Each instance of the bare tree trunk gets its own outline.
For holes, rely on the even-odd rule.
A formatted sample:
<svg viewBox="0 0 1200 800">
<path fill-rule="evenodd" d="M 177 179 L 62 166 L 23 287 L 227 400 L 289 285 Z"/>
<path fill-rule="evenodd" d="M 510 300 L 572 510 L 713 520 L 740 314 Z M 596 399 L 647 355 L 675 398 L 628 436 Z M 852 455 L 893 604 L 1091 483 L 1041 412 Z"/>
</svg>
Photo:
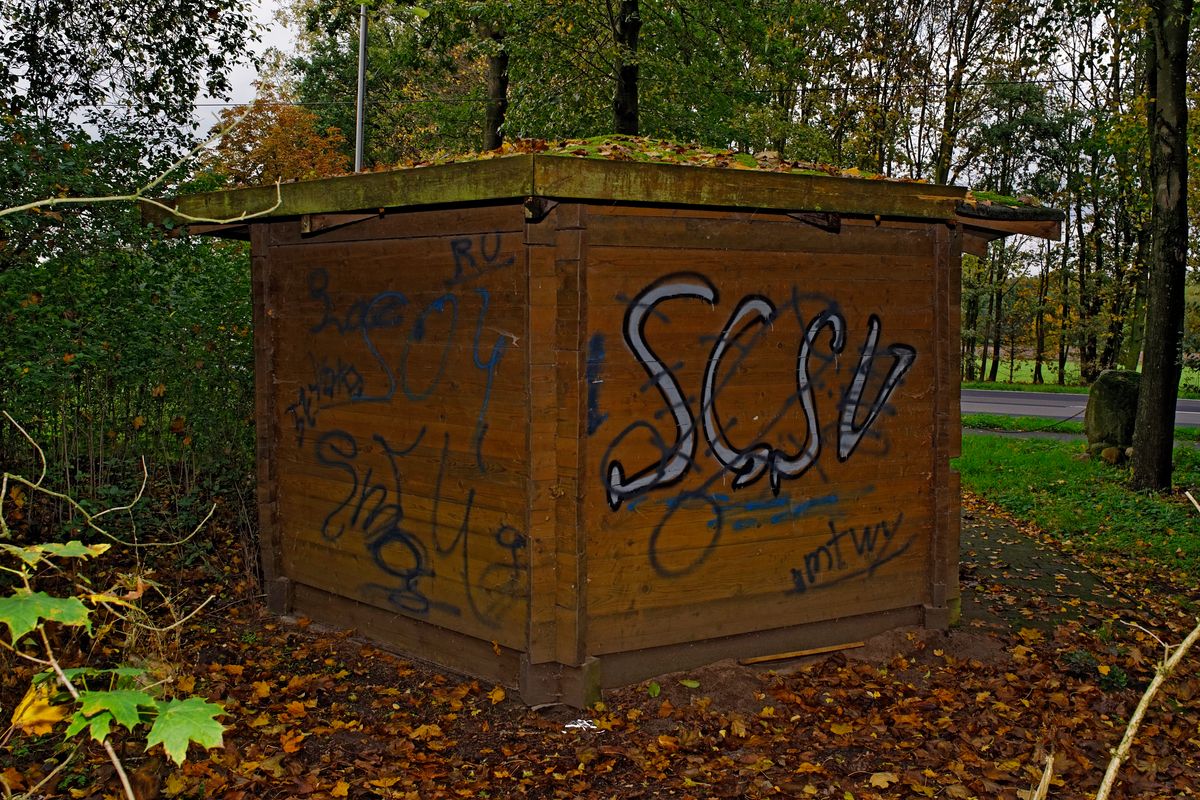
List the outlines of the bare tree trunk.
<svg viewBox="0 0 1200 800">
<path fill-rule="evenodd" d="M 1045 258 L 1040 269 L 1038 279 L 1038 295 L 1035 319 L 1035 360 L 1032 380 L 1034 384 L 1044 384 L 1043 364 L 1045 360 L 1046 342 L 1045 315 L 1049 287 L 1051 262 L 1052 258 L 1049 243 L 1045 244 Z"/>
<path fill-rule="evenodd" d="M 613 31 L 619 55 L 614 103 L 614 128 L 618 134 L 639 135 L 639 114 L 638 89 L 639 67 L 637 61 L 638 41 L 641 25 L 638 0 L 621 0 Z"/>
<path fill-rule="evenodd" d="M 484 150 L 490 150 L 500 147 L 504 141 L 503 128 L 508 107 L 509 63 L 509 54 L 504 45 L 504 34 L 498 31 L 493 31 L 488 35 L 499 45 L 499 50 L 488 58 L 487 85 L 488 97 L 485 115 Z"/>
<path fill-rule="evenodd" d="M 1165 490 L 1171 486 L 1174 417 L 1181 367 L 1187 247 L 1187 121 L 1186 73 L 1189 27 L 1194 0 L 1151 0 L 1147 25 L 1154 52 L 1148 79 L 1152 113 L 1150 170 L 1153 194 L 1152 219 L 1152 246 L 1149 274 L 1149 298 L 1144 348 L 1145 352 L 1135 428 L 1132 483 L 1136 488 Z"/>
<path fill-rule="evenodd" d="M 1005 284 L 1007 279 L 1008 253 L 1005 243 L 1001 240 L 993 245 L 994 254 L 991 260 L 993 265 L 992 276 L 992 313 L 991 322 L 993 343 L 992 362 L 989 373 L 988 380 L 995 383 L 998 379 L 998 373 L 1003 335 Z"/>
</svg>

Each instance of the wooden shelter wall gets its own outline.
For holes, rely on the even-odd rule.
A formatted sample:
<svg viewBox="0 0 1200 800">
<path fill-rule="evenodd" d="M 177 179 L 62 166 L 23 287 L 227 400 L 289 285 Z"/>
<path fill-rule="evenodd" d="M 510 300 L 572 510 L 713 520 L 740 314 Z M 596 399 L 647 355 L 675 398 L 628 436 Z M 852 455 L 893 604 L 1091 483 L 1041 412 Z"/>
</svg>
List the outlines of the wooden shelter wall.
<svg viewBox="0 0 1200 800">
<path fill-rule="evenodd" d="M 776 214 L 608 207 L 587 206 L 587 362 L 579 377 L 587 389 L 583 514 L 586 522 L 587 651 L 596 656 L 927 605 L 950 556 L 937 531 L 945 527 L 947 482 L 949 438 L 941 432 L 948 350 L 938 339 L 949 300 L 945 296 L 950 250 L 946 225 L 846 222 L 834 233 Z"/>
<path fill-rule="evenodd" d="M 297 609 L 327 619 L 382 619 L 378 613 L 360 614 L 338 597 L 426 622 L 489 644 L 497 653 L 524 650 L 528 615 L 528 434 L 527 266 L 521 207 L 510 205 L 387 215 L 305 236 L 298 221 L 272 222 L 267 247 L 260 354 L 272 378 L 260 386 L 261 420 L 274 422 L 263 456 L 273 475 L 272 569 L 292 581 L 298 602 L 325 602 L 326 609 Z M 453 665 L 462 661 L 434 648 L 423 653 Z"/>
</svg>

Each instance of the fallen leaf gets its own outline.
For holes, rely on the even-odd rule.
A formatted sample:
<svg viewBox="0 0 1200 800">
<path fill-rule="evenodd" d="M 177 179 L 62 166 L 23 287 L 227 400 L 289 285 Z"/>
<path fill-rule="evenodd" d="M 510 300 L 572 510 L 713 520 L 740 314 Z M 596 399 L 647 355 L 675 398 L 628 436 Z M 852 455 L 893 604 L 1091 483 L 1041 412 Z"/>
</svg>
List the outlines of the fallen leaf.
<svg viewBox="0 0 1200 800">
<path fill-rule="evenodd" d="M 52 683 L 48 681 L 30 687 L 24 697 L 16 707 L 12 716 L 12 724 L 28 735 L 43 735 L 51 732 L 54 725 L 63 720 L 72 712 L 69 706 L 53 704 L 49 701 L 52 695 Z"/>
<path fill-rule="evenodd" d="M 870 787 L 883 788 L 887 788 L 891 785 L 899 782 L 899 777 L 896 773 L 890 772 L 876 772 L 871 775 L 869 782 Z"/>
<path fill-rule="evenodd" d="M 330 791 L 331 796 L 343 798 L 348 796 L 350 784 L 347 782 L 340 779 Z"/>
<path fill-rule="evenodd" d="M 412 731 L 410 735 L 413 740 L 425 740 L 435 738 L 439 738 L 443 736 L 443 732 L 439 725 L 435 724 L 423 724 Z"/>
<path fill-rule="evenodd" d="M 1021 628 L 1018 632 L 1018 634 L 1022 640 L 1024 640 L 1026 644 L 1031 644 L 1040 641 L 1044 638 L 1042 631 L 1032 628 Z"/>
<path fill-rule="evenodd" d="M 851 733 L 855 729 L 852 725 L 844 723 L 832 723 L 829 728 L 832 733 L 839 736 Z"/>
<path fill-rule="evenodd" d="M 286 731 L 280 735 L 280 740 L 283 751 L 290 754 L 299 751 L 302 742 L 308 736 L 304 732 L 295 730 Z"/>
<path fill-rule="evenodd" d="M 26 784 L 24 776 L 13 768 L 9 767 L 2 773 L 0 773 L 0 784 L 4 785 L 11 791 L 20 791 L 26 788 Z"/>
<path fill-rule="evenodd" d="M 506 695 L 504 688 L 500 686 L 496 686 L 487 695 L 493 705 L 500 703 L 505 699 Z"/>
</svg>

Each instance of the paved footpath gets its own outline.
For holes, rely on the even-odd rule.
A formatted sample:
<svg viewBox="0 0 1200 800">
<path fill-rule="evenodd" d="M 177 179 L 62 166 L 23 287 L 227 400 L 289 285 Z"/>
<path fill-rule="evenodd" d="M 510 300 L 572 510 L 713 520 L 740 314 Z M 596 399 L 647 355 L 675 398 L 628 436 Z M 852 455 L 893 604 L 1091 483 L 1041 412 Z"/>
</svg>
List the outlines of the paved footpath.
<svg viewBox="0 0 1200 800">
<path fill-rule="evenodd" d="M 1117 607 L 1120 602 L 1095 574 L 1082 567 L 1068 556 L 1038 542 L 1019 531 L 1010 523 L 986 513 L 963 509 L 960 555 L 960 579 L 963 601 L 963 623 L 977 627 L 1009 626 L 1014 629 L 1033 628 L 1048 631 L 1061 621 L 1079 619 L 1089 626 L 1102 624 L 1102 620 L 1091 616 L 1097 609 Z"/>
</svg>

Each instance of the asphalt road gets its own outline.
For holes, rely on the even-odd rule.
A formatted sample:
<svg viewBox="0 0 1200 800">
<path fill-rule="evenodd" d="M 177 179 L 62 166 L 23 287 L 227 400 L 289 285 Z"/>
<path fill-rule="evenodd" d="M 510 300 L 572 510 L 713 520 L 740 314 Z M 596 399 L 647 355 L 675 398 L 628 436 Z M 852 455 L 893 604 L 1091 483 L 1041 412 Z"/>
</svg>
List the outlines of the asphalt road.
<svg viewBox="0 0 1200 800">
<path fill-rule="evenodd" d="M 1088 395 L 1014 391 L 962 390 L 961 409 L 962 414 L 987 413 L 1015 416 L 1031 416 L 1062 420 L 1072 418 L 1082 422 Z M 1190 400 L 1180 399 L 1176 407 L 1176 426 L 1200 426 L 1200 400 Z"/>
</svg>

